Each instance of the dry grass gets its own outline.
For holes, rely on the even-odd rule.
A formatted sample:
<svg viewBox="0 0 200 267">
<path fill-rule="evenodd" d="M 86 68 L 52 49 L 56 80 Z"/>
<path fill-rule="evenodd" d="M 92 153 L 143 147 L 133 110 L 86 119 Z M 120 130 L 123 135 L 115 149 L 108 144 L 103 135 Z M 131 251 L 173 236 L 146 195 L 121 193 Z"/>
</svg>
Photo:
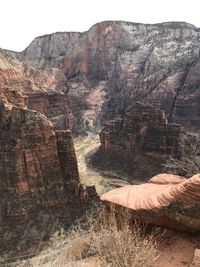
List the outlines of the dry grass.
<svg viewBox="0 0 200 267">
<path fill-rule="evenodd" d="M 106 217 L 94 227 L 94 223 L 92 223 L 88 232 L 85 232 L 79 227 L 71 233 L 70 242 L 66 249 L 63 252 L 59 262 L 65 263 L 74 262 L 87 259 L 91 257 L 100 257 L 105 264 L 100 266 L 125 267 L 146 267 L 151 266 L 152 262 L 156 259 L 157 253 L 157 242 L 154 233 L 144 234 L 144 228 L 135 223 L 131 225 L 129 215 L 125 214 L 118 216 L 114 213 L 112 213 L 107 221 Z"/>
</svg>

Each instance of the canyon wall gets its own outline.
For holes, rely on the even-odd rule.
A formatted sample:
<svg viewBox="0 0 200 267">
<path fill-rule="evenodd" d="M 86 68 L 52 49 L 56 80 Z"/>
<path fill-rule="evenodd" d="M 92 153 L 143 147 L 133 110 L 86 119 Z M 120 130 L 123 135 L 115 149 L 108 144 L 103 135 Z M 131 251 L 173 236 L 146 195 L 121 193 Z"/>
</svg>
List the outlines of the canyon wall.
<svg viewBox="0 0 200 267">
<path fill-rule="evenodd" d="M 23 66 L 11 52 L 0 50 L 0 160 L 0 221 L 6 223 L 8 220 L 21 221 L 44 208 L 50 212 L 51 208 L 60 207 L 68 209 L 68 203 L 75 209 L 80 210 L 79 195 L 80 184 L 77 161 L 75 153 L 71 131 L 65 130 L 74 128 L 74 119 L 68 107 L 67 98 L 67 92 L 55 91 L 53 87 L 47 90 L 49 84 L 55 85 L 54 80 L 47 75 L 40 83 L 44 85 L 43 89 L 37 86 L 41 77 L 41 73 L 49 73 Z M 94 188 L 85 188 L 88 194 L 96 195 Z M 63 86 L 65 81 L 59 81 L 55 84 L 59 88 Z M 29 75 L 31 73 L 36 75 Z"/>
<path fill-rule="evenodd" d="M 41 70 L 31 67 L 25 66 L 17 59 L 15 54 L 0 49 L 0 96 L 1 100 L 8 105 L 11 104 L 16 106 L 25 107 L 42 113 L 46 115 L 54 125 L 55 129 L 69 129 L 73 131 L 76 124 L 76 121 L 68 105 L 68 98 L 66 82 L 61 72 L 59 74 L 57 70 Z"/>
<path fill-rule="evenodd" d="M 93 107 L 87 105 L 87 100 L 95 90 L 99 82 L 104 82 L 102 92 L 105 97 L 101 99 L 103 103 L 101 109 L 93 119 L 96 126 L 99 123 L 103 126 L 105 122 L 117 116 L 123 116 L 127 108 L 138 101 L 145 103 L 150 103 L 166 112 L 170 122 L 178 122 L 192 130 L 198 130 L 200 118 L 199 73 L 200 60 L 199 59 L 199 29 L 190 24 L 182 22 L 172 22 L 156 24 L 143 24 L 119 21 L 105 21 L 94 25 L 87 32 L 81 33 L 61 33 L 42 36 L 37 38 L 18 56 L 22 62 L 44 70 L 54 67 L 58 69 L 64 73 L 70 102 L 69 107 L 78 122 L 78 127 L 85 127 L 87 118 L 84 115 L 93 112 Z M 82 104 L 77 107 L 76 102 Z M 62 53 L 62 60 L 59 58 Z"/>
<path fill-rule="evenodd" d="M 62 92 L 59 92 L 53 91 L 51 92 L 36 92 L 32 94 L 27 95 L 26 103 L 28 108 L 32 110 L 35 110 L 44 114 L 48 117 L 48 118 L 53 124 L 56 129 L 69 129 L 73 131 L 74 127 L 75 127 L 76 123 L 75 119 L 71 111 L 68 106 L 68 98 L 66 93 Z"/>
<path fill-rule="evenodd" d="M 197 139 L 195 136 L 188 134 L 182 126 L 174 123 L 169 123 L 164 113 L 160 110 L 150 105 L 145 105 L 137 102 L 133 107 L 128 109 L 124 117 L 110 121 L 102 130 L 100 134 L 101 145 L 99 150 L 91 157 L 90 162 L 96 166 L 104 170 L 110 170 L 116 173 L 127 176 L 130 181 L 140 179 L 146 179 L 156 174 L 164 171 L 165 163 L 170 159 L 179 160 L 181 174 L 191 175 L 183 172 L 188 168 L 181 163 L 186 156 L 185 152 L 188 143 L 190 143 L 190 150 L 195 143 L 196 149 L 187 152 L 195 159 L 195 157 L 199 158 L 199 146 L 197 150 Z M 196 172 L 196 168 L 193 168 L 193 172 Z M 187 164 L 190 165 L 188 161 Z"/>
<path fill-rule="evenodd" d="M 1 220 L 11 217 L 28 215 L 28 213 L 50 201 L 61 205 L 64 200 L 75 197 L 79 182 L 78 168 L 72 137 L 70 131 L 55 131 L 51 122 L 43 115 L 34 111 L 13 106 L 8 108 L 1 103 L 0 108 L 0 137 L 1 141 L 0 152 L 0 169 L 1 211 Z M 57 196 L 64 198 L 58 202 Z"/>
<path fill-rule="evenodd" d="M 46 67 L 59 67 L 59 63 L 63 61 L 63 57 L 68 49 L 76 42 L 76 40 L 82 36 L 82 33 L 74 32 L 56 32 L 58 33 L 49 34 L 35 38 L 32 42 L 22 53 L 18 53 L 18 57 L 24 62 L 28 65 L 41 69 L 45 68 Z"/>
<path fill-rule="evenodd" d="M 32 92 L 33 90 L 33 84 L 29 78 L 24 75 L 22 65 L 16 58 L 15 56 L 1 49 L 0 50 L 0 100 L 6 104 L 7 105 L 12 104 L 16 106 L 23 107 L 25 107 L 25 100 L 23 96 L 23 93 L 28 92 Z"/>
</svg>

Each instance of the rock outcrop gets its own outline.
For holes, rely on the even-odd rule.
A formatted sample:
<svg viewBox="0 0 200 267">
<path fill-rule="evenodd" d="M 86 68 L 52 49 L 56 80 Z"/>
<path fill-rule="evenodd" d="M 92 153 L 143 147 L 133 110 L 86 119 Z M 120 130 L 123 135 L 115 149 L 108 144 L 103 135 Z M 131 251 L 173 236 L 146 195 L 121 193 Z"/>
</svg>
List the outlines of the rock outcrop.
<svg viewBox="0 0 200 267">
<path fill-rule="evenodd" d="M 33 91 L 33 85 L 30 79 L 25 75 L 23 71 L 22 64 L 17 60 L 15 56 L 1 49 L 0 50 L 0 101 L 4 102 L 7 105 L 12 104 L 16 106 L 23 107 L 21 108 L 25 107 L 25 100 L 23 96 L 23 93 L 28 92 L 30 92 L 29 93 Z"/>
<path fill-rule="evenodd" d="M 151 179 L 149 183 L 138 185 L 127 186 L 112 190 L 101 196 L 101 200 L 106 203 L 107 207 L 113 204 L 117 206 L 116 210 L 120 210 L 120 206 L 129 209 L 133 217 L 143 222 L 163 226 L 180 230 L 196 232 L 200 230 L 200 174 L 195 175 L 189 179 L 182 179 L 178 177 L 166 174 L 163 174 Z M 173 176 L 173 181 L 179 181 L 179 183 L 171 183 L 171 179 Z M 164 179 L 167 183 L 163 183 Z M 162 183 L 160 183 L 161 179 Z"/>
<path fill-rule="evenodd" d="M 61 72 L 59 74 L 57 70 L 38 70 L 32 67 L 22 65 L 13 53 L 2 50 L 0 50 L 0 99 L 7 105 L 11 104 L 19 107 L 33 109 L 46 115 L 54 125 L 55 129 L 69 129 L 73 131 L 76 124 L 75 118 L 74 117 L 68 106 L 68 98 L 66 82 Z"/>
<path fill-rule="evenodd" d="M 183 127 L 177 124 L 173 124 L 169 123 L 164 113 L 160 110 L 150 105 L 144 105 L 137 102 L 133 107 L 128 109 L 124 117 L 113 120 L 103 128 L 100 134 L 101 145 L 99 150 L 91 158 L 91 163 L 100 168 L 114 170 L 120 173 L 121 175 L 128 174 L 130 181 L 143 178 L 148 179 L 157 173 L 165 170 L 163 165 L 170 157 L 181 161 L 184 155 L 184 150 L 187 140 L 189 140 L 190 135 L 186 133 Z M 196 138 L 192 141 L 195 142 Z"/>
<path fill-rule="evenodd" d="M 17 55 L 19 59 L 26 63 L 27 65 L 35 67 L 41 69 L 43 69 L 47 67 L 59 67 L 59 63 L 60 65 L 63 61 L 63 58 L 68 49 L 76 42 L 76 40 L 82 36 L 82 33 L 72 32 L 58 32 L 56 33 L 50 34 L 42 36 L 35 38 L 32 42 L 22 53 L 18 53 Z"/>
<path fill-rule="evenodd" d="M 145 105 L 137 103 L 133 107 L 127 110 L 126 114 L 123 119 L 117 119 L 112 121 L 104 127 L 100 135 L 101 145 L 101 149 L 108 153 L 110 152 L 127 150 L 132 151 L 140 149 L 147 155 L 151 157 L 162 158 L 171 155 L 175 157 L 181 157 L 180 144 L 181 138 L 184 133 L 184 129 L 180 125 L 172 124 L 168 123 L 167 119 L 162 111 L 153 107 L 149 105 Z"/>
<path fill-rule="evenodd" d="M 51 122 L 43 115 L 34 111 L 13 106 L 8 108 L 1 102 L 0 109 L 0 172 L 1 208 L 1 216 L 2 221 L 6 217 L 11 217 L 27 215 L 29 211 L 33 210 L 39 206 L 45 206 L 45 203 L 51 203 L 51 205 L 62 205 L 63 202 L 75 197 L 79 182 L 79 177 L 77 163 L 71 135 L 71 131 L 55 131 Z"/>
<path fill-rule="evenodd" d="M 97 23 L 86 32 L 82 33 L 57 33 L 36 38 L 18 57 L 23 62 L 40 69 L 46 70 L 53 67 L 63 71 L 67 80 L 70 98 L 73 99 L 72 104 L 70 108 L 75 116 L 77 121 L 82 122 L 86 119 L 83 114 L 87 107 L 85 103 L 98 82 L 104 81 L 104 86 L 103 90 L 106 95 L 100 114 L 97 114 L 98 118 L 102 125 L 107 121 L 119 115 L 123 116 L 129 106 L 138 101 L 145 103 L 150 103 L 165 111 L 170 121 L 177 122 L 193 130 L 198 130 L 200 127 L 199 120 L 200 122 L 199 74 L 200 61 L 199 54 L 200 50 L 199 41 L 199 29 L 190 24 L 182 22 L 173 22 L 150 25 L 119 21 L 104 21 L 106 22 Z M 77 111 L 76 99 L 79 104 L 80 98 L 82 102 Z M 78 126 L 84 127 L 84 123 L 78 123 Z"/>
<path fill-rule="evenodd" d="M 48 118 L 53 124 L 56 129 L 69 129 L 73 131 L 75 127 L 76 123 L 75 119 L 71 111 L 68 106 L 68 100 L 67 93 L 61 92 L 51 91 L 53 92 L 36 92 L 32 94 L 27 95 L 26 103 L 28 108 L 32 110 L 35 110 L 44 114 L 48 117 Z"/>
</svg>

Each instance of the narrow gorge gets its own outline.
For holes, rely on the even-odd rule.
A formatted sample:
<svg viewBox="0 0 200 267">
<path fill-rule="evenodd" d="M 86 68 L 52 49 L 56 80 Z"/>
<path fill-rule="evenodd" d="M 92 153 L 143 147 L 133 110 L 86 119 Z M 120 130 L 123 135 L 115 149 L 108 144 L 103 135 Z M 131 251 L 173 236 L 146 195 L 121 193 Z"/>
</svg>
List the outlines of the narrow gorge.
<svg viewBox="0 0 200 267">
<path fill-rule="evenodd" d="M 170 22 L 155 24 L 147 24 L 118 21 L 104 21 L 94 25 L 86 32 L 58 32 L 36 37 L 26 49 L 21 52 L 0 49 L 0 240 L 0 265 L 24 258 L 28 255 L 37 256 L 40 251 L 47 251 L 51 248 L 54 237 L 68 231 L 76 221 L 92 207 L 103 202 L 122 203 L 112 199 L 112 192 L 122 193 L 121 189 L 134 185 L 137 191 L 137 186 L 162 189 L 155 197 L 151 195 L 147 200 L 141 198 L 140 209 L 149 210 L 144 201 L 158 203 L 160 198 L 167 199 L 166 206 L 170 220 L 179 221 L 175 215 L 169 215 L 172 202 L 173 212 L 176 206 L 182 217 L 186 216 L 186 226 L 190 229 L 189 219 L 195 220 L 186 207 L 188 199 L 193 195 L 191 207 L 194 211 L 198 211 L 199 202 L 194 199 L 199 198 L 200 142 L 200 29 L 188 23 L 182 22 Z M 149 185 L 153 176 L 157 177 L 153 185 Z M 130 206 L 135 210 L 137 198 Z M 199 226 L 199 221 L 195 224 L 195 231 Z M 163 185 L 162 173 L 166 175 Z M 173 179 L 178 180 L 176 188 Z M 103 194 L 102 201 L 98 197 Z"/>
</svg>

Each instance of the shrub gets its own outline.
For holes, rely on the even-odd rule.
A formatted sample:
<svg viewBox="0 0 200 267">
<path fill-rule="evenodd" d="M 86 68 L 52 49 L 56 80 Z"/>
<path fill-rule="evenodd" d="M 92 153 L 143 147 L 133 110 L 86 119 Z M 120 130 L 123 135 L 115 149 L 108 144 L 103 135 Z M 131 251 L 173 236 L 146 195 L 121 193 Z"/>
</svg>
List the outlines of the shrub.
<svg viewBox="0 0 200 267">
<path fill-rule="evenodd" d="M 156 259 L 157 253 L 156 248 L 157 244 L 154 232 L 146 235 L 144 227 L 139 226 L 139 224 L 135 222 L 130 225 L 130 216 L 126 214 L 118 214 L 111 212 L 107 221 L 106 217 L 94 226 L 92 222 L 89 232 L 83 232 L 79 226 L 71 235 L 70 242 L 65 251 L 64 258 L 65 263 L 89 258 L 94 256 L 102 259 L 102 262 L 106 262 L 106 266 L 119 267 L 146 267 L 151 266 L 152 262 Z M 120 221 L 124 220 L 121 224 Z"/>
</svg>

